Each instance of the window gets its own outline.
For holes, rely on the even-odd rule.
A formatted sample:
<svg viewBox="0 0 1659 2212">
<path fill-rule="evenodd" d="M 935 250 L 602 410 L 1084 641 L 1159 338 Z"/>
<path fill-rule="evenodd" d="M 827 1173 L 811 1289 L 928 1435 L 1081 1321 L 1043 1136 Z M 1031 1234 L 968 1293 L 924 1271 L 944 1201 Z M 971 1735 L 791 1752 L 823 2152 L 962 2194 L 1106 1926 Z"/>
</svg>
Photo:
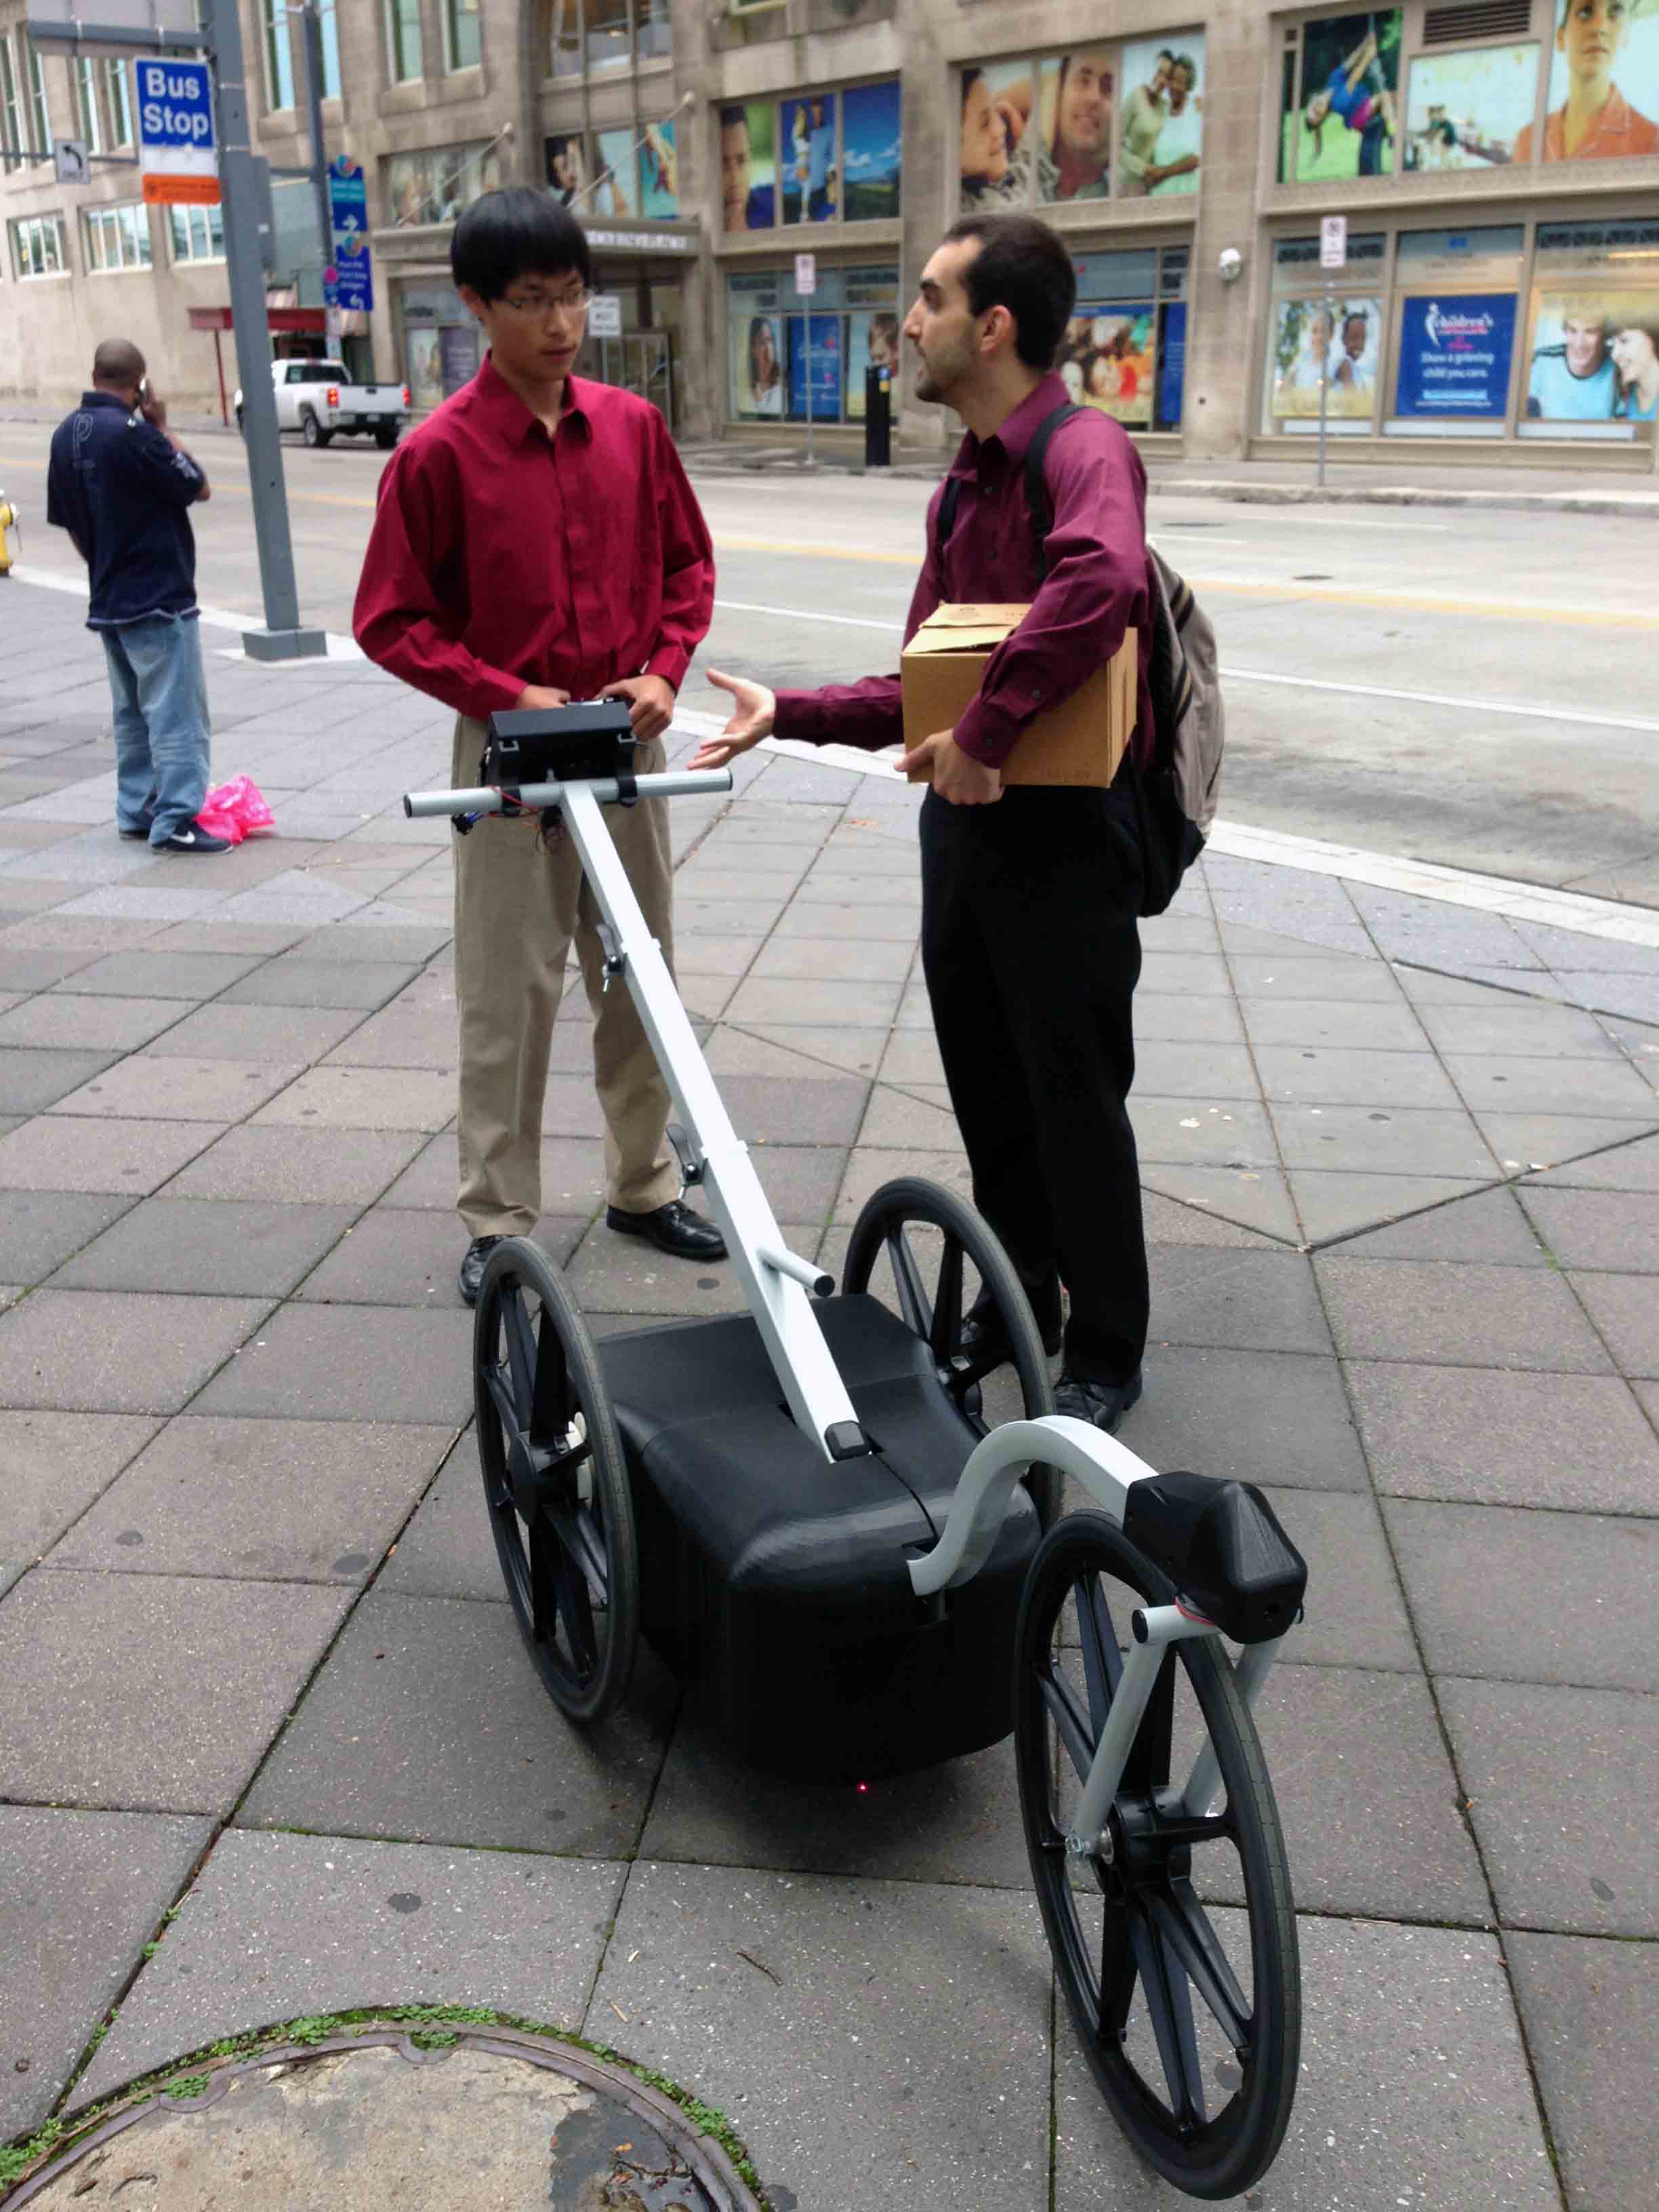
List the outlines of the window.
<svg viewBox="0 0 1659 2212">
<path fill-rule="evenodd" d="M 267 102 L 269 111 L 276 112 L 293 108 L 295 103 L 293 62 L 286 0 L 263 0 L 263 11 Z"/>
<path fill-rule="evenodd" d="M 1202 167 L 1206 41 L 1202 32 L 1194 30 L 1121 45 L 1109 42 L 968 68 L 960 75 L 958 124 L 959 206 L 963 213 L 1115 198 L 1184 198 L 1198 192 Z"/>
<path fill-rule="evenodd" d="M 112 143 L 118 148 L 132 144 L 133 136 L 127 64 L 124 58 L 105 62 L 106 88 L 111 128 Z"/>
<path fill-rule="evenodd" d="M 731 274 L 727 279 L 727 407 L 732 420 L 806 422 L 809 400 L 814 422 L 863 420 L 866 369 L 872 366 L 897 368 L 901 318 L 896 268 L 886 267 L 841 269 L 819 267 L 817 289 L 809 302 L 799 298 L 787 269 Z"/>
<path fill-rule="evenodd" d="M 443 0 L 443 13 L 446 68 L 453 72 L 478 66 L 481 56 L 479 0 Z"/>
<path fill-rule="evenodd" d="M 27 143 L 17 71 L 10 38 L 0 30 L 0 137 L 11 145 L 20 146 Z M 8 156 L 0 166 L 7 174 L 21 166 L 18 157 Z"/>
<path fill-rule="evenodd" d="M 1398 165 L 1402 10 L 1395 9 L 1308 20 L 1287 29 L 1282 91 L 1279 174 L 1281 181 L 1338 181 L 1394 173 Z"/>
<path fill-rule="evenodd" d="M 1083 254 L 1075 259 L 1078 299 L 1054 362 L 1073 401 L 1105 412 L 1133 431 L 1179 428 L 1183 402 L 1188 279 L 1190 255 L 1188 247 L 1145 247 Z"/>
<path fill-rule="evenodd" d="M 827 88 L 774 101 L 758 100 L 720 108 L 720 145 L 725 231 L 728 234 L 807 222 L 844 222 L 896 218 L 900 207 L 901 101 L 896 79 L 836 90 Z"/>
<path fill-rule="evenodd" d="M 1322 397 L 1330 435 L 1365 435 L 1373 429 L 1382 368 L 1388 282 L 1388 241 L 1378 233 L 1348 236 L 1346 267 L 1325 279 L 1317 236 L 1280 239 L 1274 246 L 1263 427 L 1267 433 L 1317 434 Z"/>
<path fill-rule="evenodd" d="M 1659 222 L 1638 218 L 1619 221 L 1577 220 L 1538 224 L 1519 432 L 1522 437 L 1624 441 L 1653 435 L 1659 411 Z"/>
<path fill-rule="evenodd" d="M 14 273 L 19 280 L 70 274 L 70 266 L 64 223 L 61 214 L 19 219 L 9 223 Z"/>
<path fill-rule="evenodd" d="M 386 200 L 394 226 L 404 227 L 453 222 L 466 204 L 501 184 L 501 161 L 495 142 L 483 142 L 391 156 L 386 164 Z"/>
<path fill-rule="evenodd" d="M 388 48 L 392 80 L 399 83 L 421 80 L 423 68 L 419 0 L 387 0 Z"/>
<path fill-rule="evenodd" d="M 636 57 L 640 64 L 672 58 L 672 33 L 669 0 L 635 0 Z"/>
<path fill-rule="evenodd" d="M 149 208 L 141 202 L 82 210 L 87 263 L 89 271 L 101 274 L 151 267 L 152 260 Z"/>
<path fill-rule="evenodd" d="M 22 33 L 33 136 L 32 143 L 37 149 L 50 149 L 52 141 L 52 127 L 46 97 L 42 56 L 26 33 Z"/>
<path fill-rule="evenodd" d="M 550 0 L 548 74 L 556 79 L 581 76 L 581 47 L 578 0 Z"/>
<path fill-rule="evenodd" d="M 73 70 L 81 134 L 91 154 L 102 153 L 103 144 L 96 82 L 96 65 L 94 59 L 78 55 L 74 61 Z"/>
<path fill-rule="evenodd" d="M 337 13 L 335 0 L 325 0 L 320 12 L 320 27 L 323 56 L 324 97 L 337 100 L 341 96 L 341 76 L 339 54 Z"/>
<path fill-rule="evenodd" d="M 630 39 L 629 23 L 629 0 L 583 0 L 586 64 L 589 74 L 606 73 L 628 67 L 630 57 Z"/>
<path fill-rule="evenodd" d="M 215 205 L 205 207 L 172 207 L 169 210 L 173 262 L 180 264 L 222 261 L 225 258 L 222 207 Z"/>
</svg>

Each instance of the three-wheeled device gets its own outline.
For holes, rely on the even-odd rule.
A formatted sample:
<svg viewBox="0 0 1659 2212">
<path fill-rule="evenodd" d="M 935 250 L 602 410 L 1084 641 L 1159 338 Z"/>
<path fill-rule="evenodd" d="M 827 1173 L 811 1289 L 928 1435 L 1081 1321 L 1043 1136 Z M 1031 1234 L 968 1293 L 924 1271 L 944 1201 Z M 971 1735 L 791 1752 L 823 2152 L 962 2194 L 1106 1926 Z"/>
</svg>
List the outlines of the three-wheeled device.
<svg viewBox="0 0 1659 2212">
<path fill-rule="evenodd" d="M 490 1255 L 476 1312 L 473 1373 L 483 1492 L 510 1601 L 541 1680 L 568 1717 L 592 1723 L 623 1697 L 641 1633 L 686 1684 L 733 1752 L 755 1766 L 821 1783 L 866 1781 L 970 1753 L 1013 1734 L 1024 1831 L 1046 1932 L 1090 2067 L 1120 2123 L 1149 2163 L 1188 2193 L 1218 2198 L 1247 2188 L 1277 2153 L 1295 2091 L 1301 2019 L 1297 1941 L 1282 1834 L 1250 1707 L 1303 1600 L 1306 1567 L 1258 1490 L 1188 1472 L 1159 1475 L 1114 1438 L 1055 1413 L 1041 1340 L 1017 1273 L 986 1224 L 956 1193 L 908 1177 L 874 1191 L 854 1225 L 841 1279 L 787 1247 L 747 1148 L 734 1129 L 604 822 L 605 805 L 731 789 L 730 771 L 637 774 L 625 702 L 495 716 L 475 787 L 406 796 L 410 816 L 451 815 L 463 834 L 491 812 L 540 811 L 545 833 L 571 837 L 600 915 L 605 986 L 631 992 L 679 1117 L 670 1131 L 685 1182 L 705 1188 L 749 1310 L 593 1338 L 561 1275 L 528 1239 L 505 1239 Z M 1018 1417 L 992 1425 L 987 1369 L 962 1352 L 963 1319 L 992 1306 L 1012 1347 Z M 1090 1505 L 1062 1514 L 1068 1482 Z"/>
</svg>

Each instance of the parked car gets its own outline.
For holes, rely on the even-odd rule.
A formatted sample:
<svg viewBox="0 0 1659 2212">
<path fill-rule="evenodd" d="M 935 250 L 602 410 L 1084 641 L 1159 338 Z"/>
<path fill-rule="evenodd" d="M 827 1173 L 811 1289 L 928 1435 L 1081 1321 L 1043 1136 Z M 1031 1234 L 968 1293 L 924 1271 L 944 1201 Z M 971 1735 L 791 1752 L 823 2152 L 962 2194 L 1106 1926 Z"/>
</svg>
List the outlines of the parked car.
<svg viewBox="0 0 1659 2212">
<path fill-rule="evenodd" d="M 299 430 L 307 447 L 326 447 L 336 435 L 372 434 L 381 449 L 392 448 L 410 416 L 410 396 L 407 385 L 352 385 L 343 365 L 336 360 L 274 360 L 271 370 L 279 431 Z M 243 428 L 243 392 L 238 388 L 234 404 L 239 430 Z"/>
</svg>

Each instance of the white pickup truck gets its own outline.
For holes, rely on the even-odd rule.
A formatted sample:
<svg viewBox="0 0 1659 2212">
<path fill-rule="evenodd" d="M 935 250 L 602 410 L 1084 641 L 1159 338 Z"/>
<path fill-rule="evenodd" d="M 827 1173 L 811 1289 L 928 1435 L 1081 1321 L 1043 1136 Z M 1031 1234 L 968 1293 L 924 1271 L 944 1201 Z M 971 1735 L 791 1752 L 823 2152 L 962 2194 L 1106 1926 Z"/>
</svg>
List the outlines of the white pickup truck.
<svg viewBox="0 0 1659 2212">
<path fill-rule="evenodd" d="M 299 430 L 307 447 L 326 447 L 336 435 L 371 434 L 382 449 L 392 448 L 410 418 L 410 399 L 407 385 L 351 385 L 343 365 L 336 360 L 276 360 L 270 364 L 279 431 Z M 238 428 L 242 428 L 243 394 L 239 387 L 234 403 Z"/>
</svg>

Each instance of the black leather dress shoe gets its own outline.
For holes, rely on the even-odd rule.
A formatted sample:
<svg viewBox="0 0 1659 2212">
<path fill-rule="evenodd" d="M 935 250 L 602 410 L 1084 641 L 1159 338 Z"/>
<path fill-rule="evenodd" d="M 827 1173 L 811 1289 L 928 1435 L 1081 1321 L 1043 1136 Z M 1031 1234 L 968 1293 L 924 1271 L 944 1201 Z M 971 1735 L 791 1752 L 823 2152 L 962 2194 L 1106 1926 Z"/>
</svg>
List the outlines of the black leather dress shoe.
<svg viewBox="0 0 1659 2212">
<path fill-rule="evenodd" d="M 971 1309 L 963 1319 L 958 1349 L 961 1355 L 986 1372 L 1012 1359 L 1012 1347 L 999 1311 L 994 1307 Z M 1038 1322 L 1045 1355 L 1053 1357 L 1061 1350 L 1062 1328 L 1058 1322 L 1047 1328 Z"/>
<path fill-rule="evenodd" d="M 717 1261 L 727 1258 L 726 1244 L 718 1227 L 677 1200 L 645 1213 L 634 1213 L 608 1205 L 605 1218 L 607 1226 L 618 1233 L 644 1238 L 670 1255 L 705 1261 Z"/>
<path fill-rule="evenodd" d="M 463 1301 L 469 1308 L 476 1307 L 483 1276 L 490 1254 L 503 1239 L 501 1236 L 486 1236 L 474 1239 L 468 1248 L 460 1266 L 458 1279 L 459 1290 Z"/>
<path fill-rule="evenodd" d="M 1115 1433 L 1123 1417 L 1143 1395 L 1143 1377 L 1139 1370 L 1126 1383 L 1109 1384 L 1063 1375 L 1054 1389 L 1055 1413 L 1082 1420 L 1109 1434 Z"/>
</svg>

